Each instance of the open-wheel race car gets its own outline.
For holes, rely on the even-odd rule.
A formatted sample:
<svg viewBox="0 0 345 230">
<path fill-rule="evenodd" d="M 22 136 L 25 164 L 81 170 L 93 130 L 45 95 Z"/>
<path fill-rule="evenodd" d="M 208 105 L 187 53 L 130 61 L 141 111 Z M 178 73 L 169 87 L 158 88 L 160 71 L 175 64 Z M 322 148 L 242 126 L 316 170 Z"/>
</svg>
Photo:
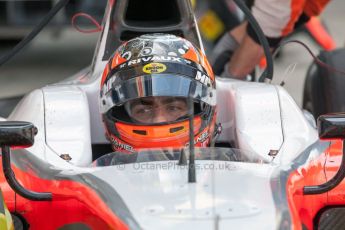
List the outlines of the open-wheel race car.
<svg viewBox="0 0 345 230">
<path fill-rule="evenodd" d="M 2 163 L 0 177 L 0 186 L 8 209 L 24 229 L 237 229 L 341 229 L 344 223 L 345 187 L 343 180 L 345 173 L 344 162 L 345 114 L 332 114 L 321 116 L 316 126 L 314 118 L 300 109 L 283 87 L 266 83 L 240 81 L 229 79 L 216 78 L 217 124 L 221 124 L 222 130 L 212 147 L 193 147 L 203 136 L 196 140 L 190 139 L 185 148 L 181 150 L 160 148 L 138 150 L 130 153 L 111 150 L 109 141 L 106 137 L 100 109 L 100 88 L 103 71 L 114 51 L 123 42 L 146 33 L 166 33 L 183 37 L 203 50 L 202 43 L 189 1 L 171 0 L 164 4 L 157 0 L 127 0 L 117 1 L 109 0 L 92 64 L 77 74 L 61 82 L 43 87 L 26 95 L 7 118 L 0 118 L 0 141 Z"/>
</svg>

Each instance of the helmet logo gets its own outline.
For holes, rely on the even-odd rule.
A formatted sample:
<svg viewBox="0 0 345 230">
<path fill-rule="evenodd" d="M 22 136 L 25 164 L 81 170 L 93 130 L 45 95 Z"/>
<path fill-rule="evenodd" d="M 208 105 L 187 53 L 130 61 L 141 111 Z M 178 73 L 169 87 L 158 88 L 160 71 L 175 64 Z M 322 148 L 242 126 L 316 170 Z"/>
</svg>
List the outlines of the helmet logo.
<svg viewBox="0 0 345 230">
<path fill-rule="evenodd" d="M 211 82 L 210 78 L 206 75 L 202 73 L 199 71 L 198 71 L 195 77 L 195 81 L 196 80 L 209 87 L 210 85 L 211 87 Z"/>
<path fill-rule="evenodd" d="M 194 143 L 195 145 L 199 143 L 201 144 L 201 147 L 207 147 L 209 144 L 209 133 L 207 129 L 206 131 L 201 133 L 199 136 L 194 139 Z M 185 147 L 188 147 L 189 146 L 189 142 L 185 144 Z"/>
<path fill-rule="evenodd" d="M 134 151 L 133 147 L 127 144 L 123 143 L 122 143 L 118 140 L 113 137 L 110 138 L 112 145 L 113 143 L 113 147 L 117 150 L 124 150 L 130 152 L 134 152 Z"/>
<path fill-rule="evenodd" d="M 148 63 L 150 64 L 146 64 L 143 68 L 143 72 L 150 74 L 159 73 L 164 72 L 166 70 L 166 66 L 164 64 L 160 63 Z"/>
</svg>

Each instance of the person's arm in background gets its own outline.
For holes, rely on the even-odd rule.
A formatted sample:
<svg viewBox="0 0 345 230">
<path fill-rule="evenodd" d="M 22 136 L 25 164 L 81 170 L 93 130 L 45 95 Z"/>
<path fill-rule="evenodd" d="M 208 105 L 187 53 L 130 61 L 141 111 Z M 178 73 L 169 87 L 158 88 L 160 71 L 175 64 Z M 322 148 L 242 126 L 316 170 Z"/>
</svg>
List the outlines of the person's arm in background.
<svg viewBox="0 0 345 230">
<path fill-rule="evenodd" d="M 306 0 L 256 0 L 252 8 L 253 15 L 257 20 L 273 50 L 283 37 L 292 32 L 295 24 L 303 11 L 304 5 Z M 238 41 L 240 45 L 235 51 L 229 63 L 227 64 L 224 75 L 232 78 L 243 79 L 254 70 L 255 66 L 257 65 L 264 54 L 263 49 L 254 31 L 248 24 L 245 30 L 239 30 L 236 28 L 229 32 Z"/>
<path fill-rule="evenodd" d="M 244 79 L 247 75 L 251 73 L 264 54 L 264 52 L 262 46 L 257 43 L 247 34 L 245 34 L 239 46 L 234 53 L 229 64 L 227 66 L 228 70 L 227 68 L 228 73 L 227 74 L 234 78 L 240 79 Z"/>
</svg>

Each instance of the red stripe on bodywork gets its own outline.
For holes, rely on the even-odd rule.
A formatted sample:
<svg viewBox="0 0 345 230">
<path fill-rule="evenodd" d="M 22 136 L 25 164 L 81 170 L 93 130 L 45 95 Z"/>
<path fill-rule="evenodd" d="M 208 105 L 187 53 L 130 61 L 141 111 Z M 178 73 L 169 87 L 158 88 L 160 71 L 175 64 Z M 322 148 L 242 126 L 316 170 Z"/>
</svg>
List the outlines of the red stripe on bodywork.
<svg viewBox="0 0 345 230">
<path fill-rule="evenodd" d="M 327 179 L 328 180 L 332 179 L 337 172 L 338 172 L 343 155 L 342 150 L 343 152 L 343 143 L 339 141 L 333 145 L 331 151 L 329 151 L 329 153 L 325 166 L 325 171 Z M 339 185 L 330 191 L 328 192 L 328 196 L 327 205 L 345 205 L 345 180 L 343 180 Z"/>
<path fill-rule="evenodd" d="M 93 189 L 79 182 L 64 180 L 45 180 L 37 177 L 31 172 L 26 172 L 22 171 L 17 168 L 12 166 L 12 168 L 19 182 L 27 189 L 38 192 L 52 192 L 53 196 L 53 201 L 30 201 L 16 194 L 16 206 L 12 200 L 13 192 L 4 180 L 4 176 L 0 172 L 1 186 L 3 190 L 6 203 L 11 212 L 15 211 L 21 214 L 28 222 L 31 230 L 39 229 L 43 229 L 47 230 L 60 228 L 68 224 L 78 223 L 82 223 L 88 226 L 92 229 L 118 229 L 123 230 L 128 228 L 124 222 L 112 212 L 112 211 Z M 0 166 L 1 172 L 3 167 Z"/>
<path fill-rule="evenodd" d="M 342 141 L 333 141 L 330 147 L 324 151 L 321 155 L 307 164 L 300 167 L 289 175 L 286 189 L 291 216 L 292 229 L 302 229 L 302 223 L 309 229 L 313 229 L 313 222 L 316 215 L 322 208 L 331 205 L 345 205 L 345 181 L 332 190 L 330 192 L 316 195 L 303 195 L 303 187 L 306 186 L 323 184 L 334 176 L 338 170 L 341 163 L 342 153 Z"/>
</svg>

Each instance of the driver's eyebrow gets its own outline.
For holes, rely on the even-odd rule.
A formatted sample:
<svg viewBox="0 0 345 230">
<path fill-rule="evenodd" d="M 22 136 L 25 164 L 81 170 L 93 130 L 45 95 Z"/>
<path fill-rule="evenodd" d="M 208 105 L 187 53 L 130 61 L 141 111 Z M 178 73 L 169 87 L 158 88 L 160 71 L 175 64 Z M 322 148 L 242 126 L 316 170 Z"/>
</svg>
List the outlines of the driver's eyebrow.
<svg viewBox="0 0 345 230">
<path fill-rule="evenodd" d="M 153 101 L 155 100 L 146 98 L 141 98 L 141 99 L 133 101 L 131 104 L 131 108 L 132 108 L 137 105 L 151 105 L 155 102 Z"/>
<path fill-rule="evenodd" d="M 165 103 L 171 103 L 176 101 L 181 102 L 179 101 L 184 102 L 186 102 L 186 100 L 182 98 L 170 97 L 171 98 L 166 98 L 162 100 L 162 104 L 163 103 L 167 104 Z"/>
<path fill-rule="evenodd" d="M 158 103 L 166 104 L 176 102 L 182 102 L 186 103 L 186 100 L 184 98 L 168 97 L 170 98 L 166 98 L 159 100 L 151 98 L 143 98 L 133 101 L 130 106 L 132 108 L 137 105 L 152 105 L 156 103 L 154 102 L 160 102 Z"/>
</svg>

